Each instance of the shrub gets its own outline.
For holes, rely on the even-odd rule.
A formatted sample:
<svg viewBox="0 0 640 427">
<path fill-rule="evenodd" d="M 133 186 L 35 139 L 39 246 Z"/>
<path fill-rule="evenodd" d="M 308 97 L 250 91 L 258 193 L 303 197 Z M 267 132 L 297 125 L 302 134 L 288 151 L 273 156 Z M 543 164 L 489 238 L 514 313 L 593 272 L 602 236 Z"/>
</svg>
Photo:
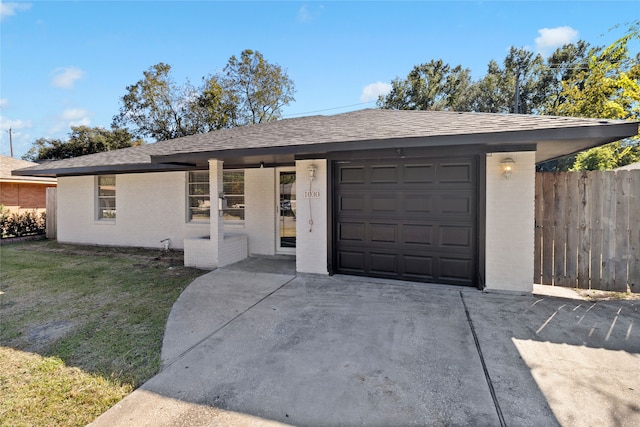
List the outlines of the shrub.
<svg viewBox="0 0 640 427">
<path fill-rule="evenodd" d="M 0 204 L 0 229 L 2 238 L 15 237 L 44 234 L 46 230 L 46 213 L 39 213 L 35 210 L 26 212 L 21 214 L 15 213 L 11 213 Z"/>
</svg>

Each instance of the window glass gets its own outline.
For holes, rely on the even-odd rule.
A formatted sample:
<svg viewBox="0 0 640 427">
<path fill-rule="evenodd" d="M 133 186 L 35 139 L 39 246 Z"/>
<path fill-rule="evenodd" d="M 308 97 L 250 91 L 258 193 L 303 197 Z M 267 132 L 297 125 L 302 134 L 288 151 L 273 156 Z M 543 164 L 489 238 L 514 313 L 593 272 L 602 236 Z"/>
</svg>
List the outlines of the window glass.
<svg viewBox="0 0 640 427">
<path fill-rule="evenodd" d="M 224 211 L 224 220 L 233 221 L 240 221 L 245 219 L 245 206 L 244 183 L 244 170 L 230 170 L 223 172 L 223 190 L 226 200 L 227 207 Z"/>
<path fill-rule="evenodd" d="M 98 204 L 98 219 L 111 220 L 116 218 L 116 180 L 115 175 L 102 175 L 98 177 Z"/>
<path fill-rule="evenodd" d="M 192 221 L 196 221 L 209 220 L 210 216 L 210 196 L 209 175 L 209 171 L 189 171 L 188 194 L 189 220 Z"/>
</svg>

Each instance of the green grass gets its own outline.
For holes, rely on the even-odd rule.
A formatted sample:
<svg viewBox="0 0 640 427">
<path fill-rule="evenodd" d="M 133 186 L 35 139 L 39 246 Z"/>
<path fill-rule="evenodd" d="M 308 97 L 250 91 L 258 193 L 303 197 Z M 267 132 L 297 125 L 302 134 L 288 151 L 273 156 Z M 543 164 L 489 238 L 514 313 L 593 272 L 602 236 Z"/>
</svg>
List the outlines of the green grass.
<svg viewBox="0 0 640 427">
<path fill-rule="evenodd" d="M 0 425 L 85 425 L 124 396 L 158 372 L 163 333 L 170 309 L 182 290 L 195 278 L 204 272 L 182 267 L 182 253 L 150 250 L 63 245 L 47 241 L 0 246 L 0 395 Z"/>
</svg>

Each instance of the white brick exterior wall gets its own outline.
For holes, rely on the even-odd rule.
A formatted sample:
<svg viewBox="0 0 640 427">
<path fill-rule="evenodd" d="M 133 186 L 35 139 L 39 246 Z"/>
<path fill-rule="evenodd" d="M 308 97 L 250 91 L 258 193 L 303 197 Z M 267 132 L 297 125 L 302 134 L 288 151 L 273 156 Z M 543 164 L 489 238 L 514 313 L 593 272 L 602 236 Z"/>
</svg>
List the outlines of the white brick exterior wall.
<svg viewBox="0 0 640 427">
<path fill-rule="evenodd" d="M 323 159 L 313 160 L 296 161 L 296 184 L 297 202 L 296 227 L 297 237 L 296 260 L 296 271 L 303 273 L 328 274 L 327 265 L 327 224 L 329 220 L 327 216 L 327 166 L 327 161 Z M 310 187 L 308 168 L 312 163 L 317 167 L 316 180 L 312 182 Z M 304 193 L 310 190 L 319 192 L 319 198 L 305 198 Z M 311 218 L 313 219 L 313 227 L 308 223 Z"/>
<path fill-rule="evenodd" d="M 272 168 L 245 169 L 245 220 L 244 231 L 248 237 L 249 253 L 253 255 L 275 255 L 276 239 L 276 169 Z"/>
<path fill-rule="evenodd" d="M 486 158 L 486 290 L 501 290 L 533 292 L 534 214 L 535 182 L 535 152 L 520 152 L 516 153 L 489 153 Z M 512 175 L 507 179 L 503 177 L 501 161 L 510 156 L 515 162 Z"/>
<path fill-rule="evenodd" d="M 115 221 L 100 221 L 96 219 L 96 189 L 94 176 L 64 177 L 58 178 L 58 238 L 59 242 L 123 246 L 133 246 L 153 248 L 162 248 L 161 239 L 170 238 L 172 248 L 182 249 L 184 239 L 209 235 L 209 223 L 187 223 L 186 198 L 186 172 L 165 172 L 161 173 L 129 174 L 116 175 L 116 207 L 117 217 Z"/>
</svg>

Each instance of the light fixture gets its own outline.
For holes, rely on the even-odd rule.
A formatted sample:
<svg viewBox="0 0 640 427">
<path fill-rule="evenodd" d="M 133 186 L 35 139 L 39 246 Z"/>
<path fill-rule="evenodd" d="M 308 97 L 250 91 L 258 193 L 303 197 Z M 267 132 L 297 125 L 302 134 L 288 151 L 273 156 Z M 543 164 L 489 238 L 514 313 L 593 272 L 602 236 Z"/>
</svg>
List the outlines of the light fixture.
<svg viewBox="0 0 640 427">
<path fill-rule="evenodd" d="M 260 165 L 260 168 L 264 168 L 265 165 L 263 161 L 261 161 L 259 165 Z"/>
<path fill-rule="evenodd" d="M 503 173 L 501 174 L 507 179 L 510 177 L 513 171 L 513 166 L 515 162 L 512 158 L 508 157 L 501 161 Z"/>
<path fill-rule="evenodd" d="M 310 181 L 314 181 L 316 178 L 317 166 L 314 164 L 310 164 L 307 169 L 308 170 L 309 178 Z"/>
</svg>

